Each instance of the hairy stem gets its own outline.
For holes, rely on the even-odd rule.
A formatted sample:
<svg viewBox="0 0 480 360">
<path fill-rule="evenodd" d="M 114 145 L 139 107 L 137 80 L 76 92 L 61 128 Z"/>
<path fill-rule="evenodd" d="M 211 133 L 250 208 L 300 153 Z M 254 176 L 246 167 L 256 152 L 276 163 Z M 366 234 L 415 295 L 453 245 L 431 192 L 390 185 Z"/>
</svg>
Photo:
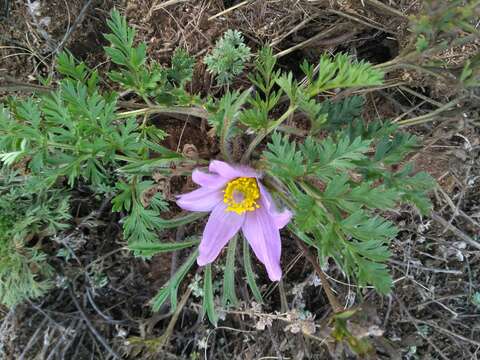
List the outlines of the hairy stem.
<svg viewBox="0 0 480 360">
<path fill-rule="evenodd" d="M 117 113 L 117 118 L 128 118 L 148 114 L 177 114 L 188 115 L 204 119 L 208 119 L 208 112 L 200 107 L 187 107 L 173 106 L 169 107 L 165 106 L 154 105 L 152 106 L 146 107 L 139 109 L 133 110 Z"/>
<path fill-rule="evenodd" d="M 241 160 L 242 163 L 246 163 L 255 149 L 261 142 L 265 137 L 273 131 L 285 121 L 297 108 L 297 106 L 291 105 L 283 115 L 275 121 L 265 130 L 259 133 L 252 141 L 249 145 L 246 151 Z"/>
<path fill-rule="evenodd" d="M 220 136 L 220 150 L 223 156 L 228 162 L 232 162 L 232 158 L 228 149 L 228 133 L 230 126 L 230 122 L 225 116 L 224 122 Z"/>
</svg>

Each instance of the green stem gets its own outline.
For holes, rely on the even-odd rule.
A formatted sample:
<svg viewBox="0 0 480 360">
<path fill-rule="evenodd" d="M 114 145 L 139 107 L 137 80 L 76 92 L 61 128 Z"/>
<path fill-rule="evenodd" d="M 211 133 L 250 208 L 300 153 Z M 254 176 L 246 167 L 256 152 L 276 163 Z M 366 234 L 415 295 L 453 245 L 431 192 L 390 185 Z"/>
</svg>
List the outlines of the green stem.
<svg viewBox="0 0 480 360">
<path fill-rule="evenodd" d="M 228 162 L 232 162 L 232 158 L 230 153 L 228 149 L 228 133 L 230 126 L 230 122 L 225 116 L 224 121 L 224 122 L 220 136 L 220 150 L 223 156 Z"/>
<path fill-rule="evenodd" d="M 121 119 L 124 118 L 128 118 L 148 114 L 158 114 L 162 113 L 167 114 L 175 114 L 188 115 L 205 119 L 207 119 L 209 115 L 207 111 L 200 107 L 181 107 L 177 106 L 169 107 L 155 105 L 139 109 L 117 113 L 117 118 Z"/>
<path fill-rule="evenodd" d="M 257 135 L 252 141 L 246 151 L 241 160 L 242 163 L 246 163 L 255 149 L 261 142 L 265 137 L 273 131 L 279 126 L 297 109 L 297 105 L 291 105 L 284 114 L 270 125 L 269 127 Z"/>
</svg>

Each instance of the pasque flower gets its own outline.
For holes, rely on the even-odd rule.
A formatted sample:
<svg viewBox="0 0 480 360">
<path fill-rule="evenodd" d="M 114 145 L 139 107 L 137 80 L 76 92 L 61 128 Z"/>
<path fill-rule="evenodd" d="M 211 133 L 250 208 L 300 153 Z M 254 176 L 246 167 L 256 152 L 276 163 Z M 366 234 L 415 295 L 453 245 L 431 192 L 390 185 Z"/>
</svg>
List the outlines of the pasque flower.
<svg viewBox="0 0 480 360">
<path fill-rule="evenodd" d="M 176 203 L 185 210 L 211 213 L 203 233 L 197 260 L 198 265 L 202 266 L 213 262 L 230 239 L 241 229 L 258 259 L 265 265 L 269 278 L 273 281 L 278 281 L 281 277 L 282 273 L 280 265 L 281 249 L 280 230 L 290 221 L 292 213 L 288 210 L 279 211 L 269 193 L 260 181 L 262 175 L 248 166 L 231 165 L 221 161 L 215 160 L 210 163 L 208 173 L 201 171 L 197 169 L 193 171 L 192 180 L 201 187 L 191 192 L 179 196 Z"/>
</svg>

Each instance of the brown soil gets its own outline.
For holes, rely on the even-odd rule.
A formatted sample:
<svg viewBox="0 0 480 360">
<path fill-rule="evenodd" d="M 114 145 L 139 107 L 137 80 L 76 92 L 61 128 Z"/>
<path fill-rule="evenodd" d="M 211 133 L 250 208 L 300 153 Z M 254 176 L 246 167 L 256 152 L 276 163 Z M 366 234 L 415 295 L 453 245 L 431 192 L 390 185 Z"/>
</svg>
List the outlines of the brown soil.
<svg viewBox="0 0 480 360">
<path fill-rule="evenodd" d="M 99 60 L 103 60 L 103 50 L 104 40 L 102 34 L 106 29 L 105 20 L 109 11 L 114 6 L 114 0 L 93 0 L 83 13 L 82 10 L 85 2 L 77 0 L 67 2 L 62 0 L 49 0 L 47 1 L 28 1 L 33 5 L 27 6 L 28 2 L 18 1 L 8 1 L 10 5 L 8 16 L 0 22 L 0 55 L 1 61 L 0 76 L 7 75 L 9 80 L 21 82 L 35 82 L 38 75 L 46 76 L 52 74 L 53 68 L 53 57 L 59 50 L 68 49 L 78 58 L 96 66 Z"/>
</svg>

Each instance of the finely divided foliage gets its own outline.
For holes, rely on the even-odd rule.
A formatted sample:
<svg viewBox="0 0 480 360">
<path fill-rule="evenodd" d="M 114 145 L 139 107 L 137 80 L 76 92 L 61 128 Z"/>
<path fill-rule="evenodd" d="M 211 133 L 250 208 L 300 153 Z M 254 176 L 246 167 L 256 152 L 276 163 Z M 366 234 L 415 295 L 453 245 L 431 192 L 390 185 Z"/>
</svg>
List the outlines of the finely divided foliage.
<svg viewBox="0 0 480 360">
<path fill-rule="evenodd" d="M 374 286 L 381 294 L 389 293 L 392 283 L 386 264 L 389 257 L 389 242 L 399 231 L 384 213 L 400 204 L 412 204 L 422 213 L 428 212 L 431 204 L 425 193 L 435 185 L 426 173 L 415 173 L 405 158 L 416 146 L 415 136 L 401 133 L 395 124 L 379 120 L 367 123 L 362 120 L 364 98 L 357 95 L 340 100 L 325 98 L 328 91 L 382 85 L 383 74 L 367 63 L 356 61 L 346 54 L 322 56 L 318 64 L 303 63 L 304 82 L 277 68 L 276 58 L 269 46 L 261 49 L 248 76 L 251 86 L 242 90 L 225 89 L 222 98 L 204 97 L 187 92 L 185 86 L 192 78 L 195 60 L 182 49 L 176 49 L 169 68 L 147 58 L 146 43 L 135 44 L 135 32 L 118 12 L 114 11 L 108 23 L 111 33 L 104 36 L 111 43 L 104 49 L 116 68 L 107 75 L 119 90 L 131 94 L 136 100 L 134 110 L 121 111 L 125 106 L 116 92 L 106 91 L 98 73 L 65 52 L 57 57 L 57 70 L 61 76 L 55 90 L 25 99 L 10 98 L 0 110 L 0 159 L 3 165 L 0 183 L 0 302 L 11 306 L 25 299 L 41 295 L 49 287 L 50 268 L 43 264 L 41 273 L 30 272 L 32 263 L 48 263 L 39 246 L 30 247 L 31 239 L 52 236 L 68 225 L 68 192 L 80 185 L 111 201 L 112 209 L 121 219 L 125 240 L 134 253 L 147 259 L 158 253 L 200 247 L 188 253 L 184 263 L 150 302 L 156 311 L 168 301 L 174 309 L 181 286 L 199 256 L 204 259 L 203 310 L 212 323 L 217 323 L 215 287 L 218 268 L 209 264 L 220 254 L 221 246 L 207 255 L 204 240 L 194 236 L 179 242 L 159 241 L 166 229 L 175 228 L 203 218 L 212 209 L 205 202 L 211 198 L 226 209 L 217 219 L 247 216 L 259 210 L 252 223 L 263 231 L 262 221 L 272 221 L 281 208 L 294 216 L 282 233 L 284 244 L 294 236 L 305 243 L 323 265 L 336 263 L 348 279 L 362 286 Z M 168 180 L 175 175 L 190 175 L 193 168 L 205 165 L 208 161 L 194 161 L 159 144 L 168 134 L 149 122 L 151 114 L 173 110 L 185 114 L 204 114 L 218 138 L 222 157 L 227 161 L 249 163 L 249 167 L 234 165 L 230 169 L 243 169 L 239 176 L 209 183 L 202 176 L 221 176 L 227 164 L 212 161 L 213 167 L 225 166 L 208 174 L 199 170 L 192 174 L 205 193 L 212 185 L 217 193 L 204 198 L 186 194 L 177 203 L 193 213 L 183 213 L 169 220 L 161 218 L 171 205 L 152 178 L 154 173 Z M 279 249 L 268 243 L 272 239 L 266 236 L 259 251 L 258 239 L 244 227 L 245 238 L 240 242 L 234 232 L 225 232 L 224 244 L 231 240 L 226 251 L 222 303 L 225 307 L 237 303 L 236 283 L 244 275 L 256 301 L 262 302 L 262 295 L 254 271 L 256 258 L 265 263 L 272 279 L 281 277 Z M 221 85 L 227 84 L 240 74 L 251 53 L 238 32 L 228 31 L 204 60 Z M 232 143 L 238 136 L 251 140 L 241 160 L 231 153 Z M 309 119 L 309 131 L 299 131 L 291 126 L 297 118 Z M 286 223 L 269 227 L 277 233 Z M 245 237 L 257 256 L 252 258 Z M 243 266 L 235 272 L 237 257 Z"/>
<path fill-rule="evenodd" d="M 210 73 L 215 74 L 218 85 L 227 85 L 231 83 L 233 79 L 242 73 L 246 61 L 251 57 L 250 50 L 244 43 L 243 35 L 238 30 L 228 30 L 217 42 L 211 54 L 206 56 L 204 60 Z"/>
<path fill-rule="evenodd" d="M 70 219 L 69 210 L 69 195 L 59 190 L 46 190 L 37 194 L 25 184 L 21 182 L 18 173 L 1 170 L 0 176 L 0 303 L 9 307 L 14 306 L 28 298 L 38 297 L 53 286 L 53 268 L 46 263 L 46 254 L 37 246 L 27 246 L 26 241 L 36 237 L 38 242 L 45 237 L 51 236 L 67 227 L 65 223 Z"/>
</svg>

